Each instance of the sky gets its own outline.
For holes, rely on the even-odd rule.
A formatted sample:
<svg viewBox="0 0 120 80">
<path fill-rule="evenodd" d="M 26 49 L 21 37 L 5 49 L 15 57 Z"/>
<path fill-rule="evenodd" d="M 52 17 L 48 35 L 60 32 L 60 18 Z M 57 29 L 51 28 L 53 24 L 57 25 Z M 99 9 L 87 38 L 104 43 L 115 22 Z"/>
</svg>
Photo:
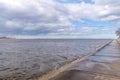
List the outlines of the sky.
<svg viewBox="0 0 120 80">
<path fill-rule="evenodd" d="M 115 31 L 118 27 L 119 29 L 120 21 L 120 1 L 118 0 L 0 0 L 0 36 L 8 36 L 20 38 L 116 38 Z"/>
</svg>

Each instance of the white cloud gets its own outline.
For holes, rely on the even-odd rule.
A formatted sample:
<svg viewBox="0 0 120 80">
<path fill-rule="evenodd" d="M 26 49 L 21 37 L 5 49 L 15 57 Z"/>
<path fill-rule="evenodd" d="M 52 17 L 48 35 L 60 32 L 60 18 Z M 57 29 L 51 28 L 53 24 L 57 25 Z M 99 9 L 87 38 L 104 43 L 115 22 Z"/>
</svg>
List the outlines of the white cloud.
<svg viewBox="0 0 120 80">
<path fill-rule="evenodd" d="M 7 21 L 6 20 L 6 24 L 5 22 L 6 27 L 10 28 L 14 28 L 12 27 L 17 28 L 21 28 L 21 24 L 19 22 L 15 21 L 9 21 L 11 20 Z"/>
<path fill-rule="evenodd" d="M 57 2 L 55 2 L 52 0 L 44 1 L 46 0 L 35 0 L 37 1 L 33 0 L 10 0 L 12 1 L 4 0 L 0 0 L 0 4 L 2 4 L 1 7 L 2 9 L 3 7 L 4 11 L 0 10 L 3 11 L 0 13 L 4 16 L 0 16 L 1 17 L 2 17 L 7 20 L 5 21 L 6 27 L 17 28 L 19 24 L 20 23 L 14 22 L 16 21 L 20 22 L 21 27 L 25 30 L 27 29 L 28 30 L 32 30 L 33 28 L 33 30 L 43 27 L 41 28 L 47 27 L 54 28 L 59 27 L 57 28 L 62 27 L 63 29 L 63 26 L 69 26 L 72 24 L 67 20 L 69 19 L 65 16 L 67 15 L 66 8 Z"/>
<path fill-rule="evenodd" d="M 101 19 L 103 21 L 113 21 L 119 19 L 120 19 L 120 16 L 112 15 L 109 16 Z"/>
</svg>

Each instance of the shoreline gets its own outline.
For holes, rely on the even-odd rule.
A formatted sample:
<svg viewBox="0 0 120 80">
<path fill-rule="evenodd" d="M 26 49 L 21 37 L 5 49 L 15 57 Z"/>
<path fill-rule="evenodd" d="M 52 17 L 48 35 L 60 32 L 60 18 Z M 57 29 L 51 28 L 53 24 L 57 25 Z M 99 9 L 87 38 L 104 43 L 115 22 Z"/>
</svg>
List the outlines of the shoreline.
<svg viewBox="0 0 120 80">
<path fill-rule="evenodd" d="M 90 57 L 87 59 L 78 63 L 77 64 L 70 67 L 68 68 L 70 69 L 68 69 L 63 72 L 62 72 L 58 75 L 50 79 L 51 80 L 79 80 L 77 79 L 86 80 L 120 80 L 120 76 L 119 73 L 120 75 L 119 69 L 120 71 L 120 60 L 119 51 L 120 45 L 116 45 L 118 44 L 117 42 L 113 43 L 115 42 L 112 43 L 105 48 L 103 49 L 95 55 Z M 112 51 L 113 49 L 113 53 Z M 115 45 L 117 46 L 114 46 Z M 98 58 L 95 58 L 96 57 Z"/>
<path fill-rule="evenodd" d="M 0 37 L 0 40 L 4 40 L 7 39 L 5 40 L 9 39 L 7 40 L 11 39 L 15 39 L 17 38 L 7 37 Z"/>
</svg>

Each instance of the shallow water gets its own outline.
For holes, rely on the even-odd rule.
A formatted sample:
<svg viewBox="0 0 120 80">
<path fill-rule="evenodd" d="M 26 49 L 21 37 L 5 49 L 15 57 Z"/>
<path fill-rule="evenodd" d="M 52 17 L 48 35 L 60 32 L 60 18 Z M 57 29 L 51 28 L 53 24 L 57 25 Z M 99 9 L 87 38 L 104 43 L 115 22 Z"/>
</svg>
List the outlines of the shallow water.
<svg viewBox="0 0 120 80">
<path fill-rule="evenodd" d="M 7 39 L 9 40 L 0 40 L 0 79 L 4 79 L 13 80 L 25 80 L 29 78 L 34 75 L 36 76 L 40 76 L 45 73 L 55 68 L 60 66 L 66 62 L 71 61 L 79 56 L 81 56 L 98 48 L 111 40 L 95 39 L 40 39 L 18 40 L 11 40 Z"/>
<path fill-rule="evenodd" d="M 90 56 L 82 61 L 80 61 L 73 65 L 68 68 L 62 72 L 58 75 L 48 80 L 120 80 L 120 44 L 119 44 L 115 41 L 114 41 L 102 49 L 94 55 Z"/>
</svg>

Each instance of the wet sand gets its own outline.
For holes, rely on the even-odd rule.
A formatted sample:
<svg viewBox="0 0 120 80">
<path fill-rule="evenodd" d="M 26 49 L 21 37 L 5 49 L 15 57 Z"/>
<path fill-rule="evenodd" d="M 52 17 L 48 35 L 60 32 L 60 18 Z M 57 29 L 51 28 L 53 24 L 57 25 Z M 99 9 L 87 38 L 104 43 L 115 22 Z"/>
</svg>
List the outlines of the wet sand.
<svg viewBox="0 0 120 80">
<path fill-rule="evenodd" d="M 75 64 L 71 66 L 62 72 L 58 74 L 58 75 L 51 78 L 48 80 L 120 80 L 120 44 L 119 44 L 115 41 L 112 42 L 112 43 L 107 46 L 103 49 L 96 53 L 96 55 L 91 56 L 82 61 L 78 62 Z"/>
</svg>

